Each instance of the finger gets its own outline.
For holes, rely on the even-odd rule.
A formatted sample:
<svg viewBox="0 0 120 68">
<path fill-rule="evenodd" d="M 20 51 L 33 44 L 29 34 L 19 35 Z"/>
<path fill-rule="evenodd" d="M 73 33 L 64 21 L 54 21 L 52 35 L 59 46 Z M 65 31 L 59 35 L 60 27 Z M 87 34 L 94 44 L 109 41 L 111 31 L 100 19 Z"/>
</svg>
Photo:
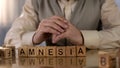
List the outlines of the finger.
<svg viewBox="0 0 120 68">
<path fill-rule="evenodd" d="M 54 21 L 49 20 L 48 22 L 44 24 L 44 26 L 53 28 L 54 29 L 62 33 L 65 31 L 65 30 L 58 25 L 53 22 Z"/>
<path fill-rule="evenodd" d="M 52 43 L 55 43 L 55 39 L 57 36 L 57 34 L 53 34 L 52 37 Z"/>
<path fill-rule="evenodd" d="M 65 35 L 63 34 L 59 34 L 61 35 L 57 35 L 54 40 L 54 43 L 56 43 L 60 40 L 65 38 Z"/>
<path fill-rule="evenodd" d="M 39 30 L 44 33 L 48 33 L 55 34 L 60 34 L 60 32 L 52 28 L 48 27 L 44 27 L 44 29 Z"/>
<path fill-rule="evenodd" d="M 63 17 L 58 16 L 54 16 L 49 19 L 55 19 L 61 21 L 66 24 L 68 24 L 68 21 Z"/>
<path fill-rule="evenodd" d="M 61 21 L 56 19 L 52 19 L 53 22 L 61 27 L 61 28 L 66 29 L 68 28 L 68 24 L 65 24 L 65 23 Z"/>
</svg>

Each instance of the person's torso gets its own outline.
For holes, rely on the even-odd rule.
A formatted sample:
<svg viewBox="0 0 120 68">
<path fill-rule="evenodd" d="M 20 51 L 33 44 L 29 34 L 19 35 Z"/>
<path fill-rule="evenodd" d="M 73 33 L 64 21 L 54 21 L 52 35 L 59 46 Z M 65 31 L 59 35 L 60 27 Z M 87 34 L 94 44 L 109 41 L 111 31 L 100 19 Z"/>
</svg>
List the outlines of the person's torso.
<svg viewBox="0 0 120 68">
<path fill-rule="evenodd" d="M 101 20 L 100 22 L 101 16 L 101 7 L 104 1 L 105 0 L 78 0 L 78 3 L 76 5 L 74 10 L 71 15 L 71 19 L 69 21 L 76 27 L 80 30 L 100 30 L 101 28 L 101 24 L 100 26 Z M 64 14 L 63 14 L 59 5 L 57 1 L 58 0 L 32 0 L 32 2 L 36 12 L 38 15 L 39 22 L 43 19 L 48 18 L 55 15 L 59 16 L 64 17 Z M 64 39 L 60 41 L 56 44 L 55 45 L 71 45 L 71 44 L 68 40 Z M 53 45 L 51 42 L 51 39 L 49 39 L 48 45 Z"/>
</svg>

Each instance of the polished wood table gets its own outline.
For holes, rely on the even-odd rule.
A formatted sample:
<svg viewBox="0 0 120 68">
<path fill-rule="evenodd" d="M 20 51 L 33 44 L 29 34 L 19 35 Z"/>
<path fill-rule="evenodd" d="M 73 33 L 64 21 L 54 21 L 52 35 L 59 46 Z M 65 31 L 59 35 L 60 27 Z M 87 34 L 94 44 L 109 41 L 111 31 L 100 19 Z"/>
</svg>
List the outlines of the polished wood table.
<svg viewBox="0 0 120 68">
<path fill-rule="evenodd" d="M 96 50 L 88 50 L 86 54 L 86 57 L 49 57 L 33 58 L 18 58 L 16 55 L 16 58 L 10 59 L 0 59 L 0 68 L 99 68 L 99 54 L 97 54 L 101 51 L 104 51 L 109 53 L 112 58 L 112 67 L 110 68 L 120 68 L 120 62 L 119 57 L 120 59 L 119 55 L 120 49 L 118 48 L 114 49 L 110 49 Z"/>
</svg>

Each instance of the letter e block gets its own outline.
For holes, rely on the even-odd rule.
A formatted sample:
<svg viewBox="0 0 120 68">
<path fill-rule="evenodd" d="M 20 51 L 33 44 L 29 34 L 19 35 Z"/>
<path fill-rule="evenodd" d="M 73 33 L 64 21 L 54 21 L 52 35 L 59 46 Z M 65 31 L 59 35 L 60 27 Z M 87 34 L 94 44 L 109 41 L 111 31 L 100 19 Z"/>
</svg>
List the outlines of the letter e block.
<svg viewBox="0 0 120 68">
<path fill-rule="evenodd" d="M 12 57 L 15 57 L 16 51 L 15 46 L 4 46 L 4 48 L 11 48 L 12 52 Z"/>
<path fill-rule="evenodd" d="M 77 56 L 80 56 L 78 57 L 82 56 L 86 56 L 86 47 L 84 46 L 76 46 L 77 48 Z"/>
<path fill-rule="evenodd" d="M 46 49 L 46 56 L 53 57 L 57 56 L 56 55 L 56 46 L 47 46 Z"/>
<path fill-rule="evenodd" d="M 0 54 L 1 58 L 6 58 L 4 59 L 11 58 L 12 58 L 12 50 L 9 48 L 0 48 L 0 50 L 1 56 Z"/>
</svg>

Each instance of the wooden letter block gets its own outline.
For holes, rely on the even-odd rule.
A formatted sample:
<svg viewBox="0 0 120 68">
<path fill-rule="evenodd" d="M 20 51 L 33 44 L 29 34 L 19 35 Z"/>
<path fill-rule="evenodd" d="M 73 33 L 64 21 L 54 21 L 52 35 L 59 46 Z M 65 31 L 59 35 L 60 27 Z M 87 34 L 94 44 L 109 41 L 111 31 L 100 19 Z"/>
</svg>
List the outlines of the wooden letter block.
<svg viewBox="0 0 120 68">
<path fill-rule="evenodd" d="M 37 47 L 36 54 L 37 52 L 37 57 L 42 57 L 46 56 L 46 47 L 44 46 L 37 46 L 36 49 Z"/>
<path fill-rule="evenodd" d="M 15 57 L 16 51 L 15 46 L 2 46 L 5 48 L 11 48 L 12 52 L 12 57 Z"/>
<path fill-rule="evenodd" d="M 57 56 L 56 55 L 56 46 L 47 46 L 46 49 L 46 56 L 53 57 Z"/>
<path fill-rule="evenodd" d="M 86 47 L 84 46 L 76 46 L 77 48 L 77 56 L 81 57 L 82 56 L 86 56 Z"/>
<path fill-rule="evenodd" d="M 76 49 L 76 46 L 67 46 L 66 49 L 66 56 L 76 56 L 76 51 L 77 53 Z"/>
<path fill-rule="evenodd" d="M 27 52 L 28 50 L 28 57 L 36 57 L 37 56 L 36 53 L 37 55 L 36 50 L 38 48 L 31 46 L 33 47 L 28 47 Z"/>
<path fill-rule="evenodd" d="M 7 59 L 8 58 L 12 58 L 12 50 L 9 48 L 0 48 L 0 57 L 3 58 Z"/>
<path fill-rule="evenodd" d="M 112 66 L 111 67 L 112 63 L 111 65 L 112 61 L 111 59 L 112 59 L 110 55 L 108 54 L 110 53 L 104 52 L 99 52 L 99 67 L 102 68 L 111 68 Z"/>
<path fill-rule="evenodd" d="M 27 49 L 29 49 L 25 46 L 21 47 L 19 47 L 18 50 L 18 56 L 21 57 L 27 57 L 28 56 L 28 52 Z"/>
<path fill-rule="evenodd" d="M 57 57 L 61 56 L 65 56 L 65 50 L 66 52 L 65 48 L 67 47 L 63 46 L 58 46 L 57 49 Z"/>
</svg>

